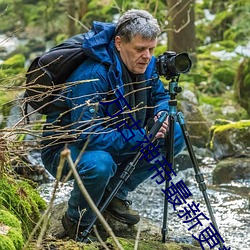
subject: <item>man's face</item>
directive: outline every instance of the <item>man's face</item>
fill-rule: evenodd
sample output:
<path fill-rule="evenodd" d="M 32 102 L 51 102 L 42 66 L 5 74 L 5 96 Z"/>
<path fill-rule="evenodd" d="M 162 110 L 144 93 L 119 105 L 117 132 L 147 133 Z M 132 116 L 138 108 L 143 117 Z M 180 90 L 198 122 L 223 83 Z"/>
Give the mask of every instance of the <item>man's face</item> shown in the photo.
<path fill-rule="evenodd" d="M 154 48 L 155 48 L 157 43 L 157 39 L 152 40 L 148 40 L 144 39 L 139 35 L 136 35 L 130 42 L 126 43 L 122 41 L 121 37 L 117 36 L 115 38 L 115 45 L 120 54 L 122 60 L 130 72 L 134 73 L 135 74 L 142 74 L 145 72 L 153 54 Z"/>

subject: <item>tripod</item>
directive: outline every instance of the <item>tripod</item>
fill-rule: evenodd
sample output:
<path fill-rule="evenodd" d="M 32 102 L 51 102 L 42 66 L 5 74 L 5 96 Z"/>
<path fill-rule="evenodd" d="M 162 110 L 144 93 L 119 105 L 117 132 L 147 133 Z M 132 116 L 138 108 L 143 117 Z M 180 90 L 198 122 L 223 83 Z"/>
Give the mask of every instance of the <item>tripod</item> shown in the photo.
<path fill-rule="evenodd" d="M 176 79 L 172 78 L 172 79 L 169 83 L 169 92 L 170 96 L 169 105 L 169 112 L 168 116 L 169 122 L 169 130 L 167 138 L 168 151 L 166 157 L 168 164 L 174 165 L 174 125 L 176 116 L 180 125 L 189 155 L 194 168 L 196 181 L 198 184 L 199 188 L 203 195 L 210 218 L 214 226 L 219 233 L 218 228 L 212 209 L 206 190 L 206 186 L 203 175 L 201 172 L 190 141 L 188 130 L 187 130 L 183 114 L 181 112 L 177 112 L 177 104 L 176 95 L 182 91 L 182 88 L 178 86 L 179 75 Z M 162 232 L 162 242 L 165 243 L 166 241 L 167 227 L 168 205 L 168 201 L 167 197 L 164 201 L 164 210 Z M 169 183 L 167 180 L 165 183 L 165 190 L 169 189 Z M 222 250 L 223 248 L 223 244 L 220 238 L 219 243 Z M 168 166 L 165 167 L 168 168 Z"/>
<path fill-rule="evenodd" d="M 196 180 L 203 195 L 210 217 L 214 226 L 219 233 L 218 228 L 211 206 L 206 190 L 206 185 L 204 181 L 204 177 L 200 171 L 192 146 L 190 142 L 188 131 L 187 131 L 184 118 L 181 112 L 177 112 L 177 100 L 175 99 L 176 95 L 182 91 L 181 87 L 178 86 L 178 81 L 179 77 L 175 78 L 177 79 L 172 79 L 169 84 L 169 92 L 170 96 L 169 105 L 169 113 L 165 112 L 162 112 L 159 118 L 155 123 L 152 128 L 149 132 L 150 143 L 152 142 L 156 134 L 161 127 L 168 114 L 169 120 L 169 129 L 167 138 L 168 150 L 166 158 L 169 165 L 174 164 L 174 125 L 176 116 L 180 125 L 191 160 L 194 168 Z M 105 210 L 112 200 L 122 185 L 130 176 L 134 170 L 136 165 L 143 154 L 143 152 L 139 151 L 134 158 L 126 167 L 120 177 L 120 180 L 116 186 L 102 205 L 100 209 L 101 214 Z M 162 242 L 166 243 L 167 225 L 168 205 L 168 201 L 166 198 L 164 201 L 164 210 L 162 232 Z M 87 228 L 86 228 L 82 234 L 83 241 L 87 240 L 87 238 L 93 227 L 97 219 L 96 215 L 93 220 Z M 169 183 L 167 180 L 165 183 L 165 189 L 169 188 Z M 220 246 L 223 250 L 223 245 L 220 238 Z M 168 168 L 167 164 L 165 168 Z"/>

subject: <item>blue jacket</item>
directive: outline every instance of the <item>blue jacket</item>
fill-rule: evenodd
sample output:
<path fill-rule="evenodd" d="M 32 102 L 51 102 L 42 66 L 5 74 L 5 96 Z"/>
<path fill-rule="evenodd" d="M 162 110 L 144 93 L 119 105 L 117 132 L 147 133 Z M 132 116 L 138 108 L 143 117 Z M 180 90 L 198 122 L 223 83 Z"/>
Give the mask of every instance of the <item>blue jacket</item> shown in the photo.
<path fill-rule="evenodd" d="M 94 22 L 92 28 L 85 36 L 83 43 L 84 48 L 88 57 L 72 74 L 67 81 L 69 86 L 62 92 L 64 101 L 57 101 L 53 110 L 47 117 L 47 123 L 64 129 L 60 132 L 45 132 L 44 136 L 48 135 L 53 136 L 63 133 L 62 138 L 68 137 L 81 148 L 88 139 L 88 150 L 103 150 L 116 155 L 121 155 L 129 153 L 133 153 L 133 148 L 144 138 L 145 132 L 143 128 L 139 130 L 134 125 L 133 129 L 129 128 L 123 128 L 122 133 L 115 128 L 123 118 L 123 114 L 111 118 L 110 115 L 117 111 L 117 103 L 113 102 L 102 103 L 107 97 L 107 93 L 112 91 L 119 102 L 120 107 L 125 111 L 125 103 L 123 98 L 119 94 L 124 94 L 121 64 L 114 51 L 114 37 L 115 25 L 110 23 Z M 163 110 L 168 110 L 168 105 L 169 95 L 165 91 L 163 85 L 158 76 L 155 70 L 155 58 L 153 57 L 145 73 L 148 88 L 147 93 L 148 107 L 154 107 L 152 116 Z M 64 112 L 60 111 L 65 106 L 68 111 Z"/>

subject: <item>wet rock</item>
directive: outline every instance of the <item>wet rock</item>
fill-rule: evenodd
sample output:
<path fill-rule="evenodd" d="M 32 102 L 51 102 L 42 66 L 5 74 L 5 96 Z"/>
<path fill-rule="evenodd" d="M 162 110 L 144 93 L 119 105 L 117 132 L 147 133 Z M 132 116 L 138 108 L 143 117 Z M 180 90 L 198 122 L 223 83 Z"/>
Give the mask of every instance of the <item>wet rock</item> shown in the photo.
<path fill-rule="evenodd" d="M 250 179 L 250 158 L 243 157 L 239 158 L 233 158 L 229 157 L 219 162 L 216 166 L 213 172 L 213 183 L 216 184 L 227 183 L 234 180 L 246 179 Z"/>
<path fill-rule="evenodd" d="M 194 167 L 190 156 L 188 151 L 187 148 L 186 149 L 176 156 L 174 160 L 175 166 L 175 171 L 179 171 L 184 170 L 188 168 L 192 168 Z M 193 149 L 196 160 L 197 160 L 198 164 L 201 164 L 204 159 L 208 157 L 212 157 L 212 156 L 211 152 L 207 149 L 205 148 L 201 148 L 191 145 Z"/>
<path fill-rule="evenodd" d="M 186 100 L 195 105 L 198 105 L 198 100 L 195 94 L 195 93 L 190 90 L 186 89 L 188 90 L 185 89 L 182 93 L 182 99 L 185 100 Z"/>

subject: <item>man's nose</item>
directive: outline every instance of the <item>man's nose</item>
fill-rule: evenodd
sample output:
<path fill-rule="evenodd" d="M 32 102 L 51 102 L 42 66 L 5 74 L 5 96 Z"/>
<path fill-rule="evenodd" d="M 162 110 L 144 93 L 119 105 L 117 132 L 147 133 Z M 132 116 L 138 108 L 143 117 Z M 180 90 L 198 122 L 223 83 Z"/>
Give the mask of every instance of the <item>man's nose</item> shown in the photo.
<path fill-rule="evenodd" d="M 150 59 L 151 58 L 151 54 L 149 50 L 150 49 L 146 50 L 145 50 L 142 56 L 144 59 Z"/>

